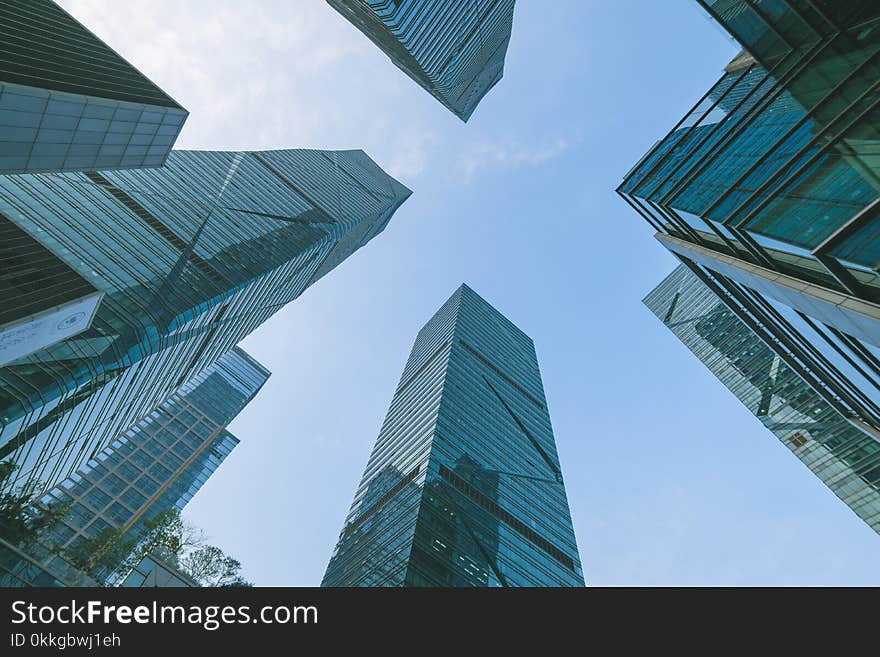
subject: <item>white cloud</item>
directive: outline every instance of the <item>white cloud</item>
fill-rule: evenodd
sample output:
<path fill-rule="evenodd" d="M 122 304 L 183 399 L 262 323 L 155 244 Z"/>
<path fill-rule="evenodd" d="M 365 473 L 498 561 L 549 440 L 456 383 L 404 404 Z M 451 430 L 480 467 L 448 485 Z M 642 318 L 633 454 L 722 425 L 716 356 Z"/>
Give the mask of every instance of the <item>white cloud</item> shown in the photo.
<path fill-rule="evenodd" d="M 219 0 L 59 0 L 67 10 L 191 112 L 176 148 L 240 150 L 309 147 L 334 149 L 362 148 L 392 175 L 417 191 L 421 177 L 433 174 L 468 183 L 485 174 L 538 166 L 563 154 L 581 142 L 577 137 L 550 135 L 530 141 L 510 140 L 497 135 L 498 126 L 473 120 L 466 127 L 401 72 L 371 42 L 322 1 L 310 0 L 266 0 L 246 2 Z"/>
<path fill-rule="evenodd" d="M 560 156 L 578 145 L 580 140 L 558 136 L 531 143 L 524 143 L 516 141 L 484 141 L 464 150 L 456 170 L 465 182 L 471 182 L 478 174 L 488 171 L 512 170 L 527 167 L 536 167 Z"/>
<path fill-rule="evenodd" d="M 379 50 L 326 4 L 312 0 L 264 0 L 260 3 L 223 0 L 59 0 L 67 10 L 192 113 L 175 147 L 215 149 L 320 148 L 363 148 L 392 174 L 412 178 L 422 173 L 431 159 L 428 155 L 432 132 L 410 105 L 424 93 L 403 76 Z M 389 116 L 388 106 L 400 108 L 396 115 Z"/>
<path fill-rule="evenodd" d="M 429 164 L 432 152 L 436 146 L 436 140 L 434 134 L 429 132 L 419 132 L 400 141 L 404 142 L 395 149 L 395 155 L 393 159 L 386 163 L 386 168 L 391 175 L 402 180 L 416 178 L 425 171 Z"/>

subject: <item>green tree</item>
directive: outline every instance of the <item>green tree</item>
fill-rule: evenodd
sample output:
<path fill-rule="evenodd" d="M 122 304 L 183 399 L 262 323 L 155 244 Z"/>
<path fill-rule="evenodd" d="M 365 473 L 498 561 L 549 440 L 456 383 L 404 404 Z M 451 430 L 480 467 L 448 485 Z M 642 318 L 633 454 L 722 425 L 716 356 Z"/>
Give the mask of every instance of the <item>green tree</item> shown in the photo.
<path fill-rule="evenodd" d="M 239 575 L 241 565 L 239 561 L 225 554 L 220 548 L 207 544 L 204 532 L 181 518 L 178 510 L 168 510 L 144 521 L 135 552 L 135 563 L 148 554 L 153 553 L 174 563 L 180 570 L 202 586 L 253 586 Z"/>
<path fill-rule="evenodd" d="M 143 555 L 154 550 L 177 559 L 185 552 L 199 547 L 205 543 L 206 537 L 201 530 L 184 521 L 177 510 L 167 510 L 143 521 L 143 528 L 138 541 Z"/>
<path fill-rule="evenodd" d="M 51 507 L 35 505 L 31 494 L 11 486 L 12 476 L 17 467 L 11 460 L 0 461 L 0 490 L 5 491 L 0 494 L 0 534 L 5 541 L 17 546 L 36 541 L 48 530 L 56 526 L 68 512 L 69 505 L 56 504 Z"/>
<path fill-rule="evenodd" d="M 253 586 L 238 575 L 242 565 L 238 560 L 225 554 L 220 548 L 210 545 L 205 545 L 189 552 L 183 556 L 179 562 L 180 569 L 203 586 L 215 587 L 230 586 Z"/>
<path fill-rule="evenodd" d="M 125 539 L 122 530 L 115 528 L 106 528 L 90 538 L 83 538 L 65 550 L 64 555 L 70 563 L 84 572 L 92 574 L 99 574 L 103 571 L 108 574 L 129 568 L 134 565 L 137 544 L 135 540 Z"/>
<path fill-rule="evenodd" d="M 143 521 L 136 535 L 127 537 L 122 528 L 107 528 L 90 537 L 82 538 L 63 550 L 54 546 L 51 550 L 63 555 L 72 566 L 100 581 L 106 581 L 113 573 L 126 573 L 151 552 L 176 564 L 181 571 L 203 586 L 253 586 L 239 575 L 241 565 L 239 561 L 225 554 L 220 548 L 207 544 L 204 532 L 183 520 L 177 510 L 167 510 Z M 51 531 L 69 512 L 70 504 L 55 504 L 50 507 L 34 503 L 31 495 L 11 485 L 12 478 L 17 466 L 10 461 L 0 461 L 0 492 L 0 519 L 0 537 L 16 546 L 46 542 L 51 543 Z"/>

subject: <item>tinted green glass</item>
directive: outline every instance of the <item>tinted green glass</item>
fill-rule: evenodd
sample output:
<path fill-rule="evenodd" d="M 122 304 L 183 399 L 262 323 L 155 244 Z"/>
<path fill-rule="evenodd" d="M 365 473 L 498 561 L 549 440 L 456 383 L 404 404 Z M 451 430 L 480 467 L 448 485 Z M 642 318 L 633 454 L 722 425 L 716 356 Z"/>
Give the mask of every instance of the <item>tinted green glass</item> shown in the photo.
<path fill-rule="evenodd" d="M 256 394 L 268 378 L 269 372 L 241 349 L 237 347 L 189 381 L 146 417 L 125 431 L 107 448 L 99 453 L 76 473 L 42 498 L 42 505 L 72 504 L 77 511 L 63 518 L 61 525 L 42 538 L 43 542 L 64 550 L 106 528 L 120 529 L 128 539 L 137 540 L 146 521 L 167 510 L 182 510 L 238 443 L 238 439 L 225 428 Z M 90 573 L 102 581 L 115 584 L 125 573 L 105 571 Z M 174 460 L 174 467 L 165 467 L 169 458 Z"/>
<path fill-rule="evenodd" d="M 0 176 L 0 213 L 104 295 L 89 329 L 0 367 L 0 458 L 14 458 L 20 483 L 48 488 L 71 473 L 185 382 L 234 347 L 243 337 L 380 232 L 410 193 L 360 151 L 291 150 L 240 153 L 175 151 L 164 168 L 82 173 Z"/>
<path fill-rule="evenodd" d="M 416 339 L 323 582 L 323 586 L 582 586 L 584 582 L 538 364 L 532 340 L 467 286 L 462 286 L 425 326 Z"/>
<path fill-rule="evenodd" d="M 715 294 L 686 267 L 681 265 L 646 297 L 645 304 L 768 429 L 861 518 L 880 533 L 880 443 L 868 433 L 860 430 L 830 405 Z"/>
<path fill-rule="evenodd" d="M 160 166 L 165 160 L 189 113 L 51 0 L 0 0 L 0 173 L 10 173 Z"/>
<path fill-rule="evenodd" d="M 511 33 L 515 0 L 489 0 L 483 3 L 464 0 L 328 0 L 329 4 L 373 41 L 402 70 L 463 121 L 467 121 L 478 104 L 486 94 L 503 76 L 504 60 Z"/>

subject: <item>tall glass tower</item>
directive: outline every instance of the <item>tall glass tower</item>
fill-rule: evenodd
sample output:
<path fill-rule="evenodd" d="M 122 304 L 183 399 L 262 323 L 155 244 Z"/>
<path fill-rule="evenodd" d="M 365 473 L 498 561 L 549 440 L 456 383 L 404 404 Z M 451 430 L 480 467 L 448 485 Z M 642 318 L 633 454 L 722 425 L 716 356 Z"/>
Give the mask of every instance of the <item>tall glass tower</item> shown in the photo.
<path fill-rule="evenodd" d="M 329 4 L 374 42 L 403 71 L 463 121 L 467 121 L 478 104 L 486 94 L 503 76 L 504 60 L 511 35 L 515 0 L 328 0 Z"/>
<path fill-rule="evenodd" d="M 41 498 L 40 503 L 48 507 L 60 504 L 69 505 L 68 513 L 51 532 L 30 545 L 5 546 L 6 558 L 0 568 L 0 582 L 7 581 L 8 586 L 32 585 L 46 580 L 43 574 L 50 573 L 57 582 L 74 583 L 85 574 L 71 569 L 65 558 L 65 551 L 85 539 L 91 539 L 110 529 L 119 530 L 125 538 L 137 540 L 145 521 L 166 510 L 182 510 L 240 441 L 226 429 L 232 419 L 254 398 L 271 373 L 237 346 L 182 386 L 167 400 L 134 425 L 126 430 L 74 474 Z M 103 581 L 126 573 L 92 572 L 91 577 Z M 136 571 L 127 585 L 133 585 L 138 576 Z M 9 557 L 20 551 L 18 558 Z"/>
<path fill-rule="evenodd" d="M 765 7 L 741 0 L 701 2 L 746 49 L 726 67 L 721 78 L 679 123 L 628 174 L 617 191 L 651 224 L 662 244 L 671 251 L 778 301 L 855 339 L 880 348 L 880 157 L 880 113 L 876 91 L 880 68 L 880 5 L 875 2 L 820 3 L 799 1 L 766 3 Z"/>
<path fill-rule="evenodd" d="M 880 443 L 839 408 L 825 400 L 812 385 L 810 378 L 803 378 L 790 364 L 790 357 L 778 341 L 760 337 L 758 327 L 753 328 L 687 266 L 681 265 L 646 297 L 645 304 L 772 433 L 866 523 L 880 534 Z"/>
<path fill-rule="evenodd" d="M 584 586 L 584 580 L 538 364 L 532 340 L 466 285 L 460 287 L 418 334 L 322 583 L 326 586 Z"/>
<path fill-rule="evenodd" d="M 163 164 L 189 113 L 76 20 L 51 0 L 0 0 L 0 173 L 51 172 L 114 168 L 155 167 Z"/>
<path fill-rule="evenodd" d="M 185 384 L 155 410 L 121 435 L 75 474 L 42 498 L 43 505 L 70 504 L 69 514 L 53 532 L 52 540 L 60 549 L 111 528 L 121 530 L 128 537 L 136 540 L 144 521 L 168 510 L 181 510 L 240 441 L 225 428 L 253 398 L 271 374 L 245 352 L 237 347 Z"/>
<path fill-rule="evenodd" d="M 805 284 L 829 288 L 868 302 L 880 303 L 880 283 L 875 272 L 880 262 L 880 113 L 875 92 L 880 71 L 880 5 L 875 2 L 818 3 L 803 1 L 766 3 L 773 11 L 742 0 L 702 2 L 747 49 L 727 65 L 721 78 L 669 134 L 632 169 L 619 189 L 663 233 L 707 250 L 750 264 L 803 280 Z"/>
<path fill-rule="evenodd" d="M 0 176 L 0 230 L 21 237 L 8 245 L 17 255 L 3 276 L 10 283 L 4 317 L 14 314 L 0 330 L 0 459 L 15 459 L 19 484 L 44 492 L 65 478 L 184 383 L 230 350 L 251 331 L 380 232 L 410 192 L 360 151 L 286 150 L 242 153 L 175 151 L 162 169 Z M 52 309 L 59 300 L 65 303 L 75 279 L 77 295 L 91 288 L 101 299 L 93 306 L 76 305 L 60 314 Z M 52 264 L 35 267 L 30 255 Z"/>
<path fill-rule="evenodd" d="M 698 0 L 701 4 L 744 48 L 725 68 L 720 79 L 626 175 L 617 192 L 654 229 L 656 238 L 751 331 L 780 358 L 791 381 L 800 380 L 812 392 L 797 393 L 843 418 L 857 443 L 863 436 L 880 446 L 880 172 L 880 111 L 877 90 L 880 68 L 880 4 L 871 0 L 836 2 L 797 0 Z M 854 509 L 860 504 L 829 483 Z M 871 524 L 874 511 L 856 511 Z M 765 372 L 744 374 L 754 384 Z M 714 334 L 713 344 L 720 345 L 720 334 Z"/>

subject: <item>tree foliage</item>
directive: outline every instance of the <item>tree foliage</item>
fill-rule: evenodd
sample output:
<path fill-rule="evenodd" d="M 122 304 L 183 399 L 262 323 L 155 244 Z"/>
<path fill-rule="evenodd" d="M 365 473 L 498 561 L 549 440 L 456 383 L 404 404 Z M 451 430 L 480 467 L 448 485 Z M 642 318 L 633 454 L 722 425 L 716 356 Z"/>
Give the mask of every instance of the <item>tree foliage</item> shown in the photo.
<path fill-rule="evenodd" d="M 227 555 L 218 547 L 207 544 L 207 538 L 203 531 L 182 519 L 178 510 L 167 510 L 144 520 L 135 536 L 118 528 L 109 527 L 90 537 L 84 537 L 63 549 L 56 546 L 53 550 L 62 554 L 71 565 L 100 581 L 111 581 L 113 575 L 127 573 L 148 554 L 154 554 L 169 561 L 202 586 L 253 586 L 239 575 L 241 565 L 239 561 Z M 8 460 L 0 462 L 0 492 L 0 519 L 0 537 L 16 546 L 51 540 L 51 531 L 67 516 L 70 504 L 56 504 L 50 507 L 34 504 L 31 495 L 10 485 L 16 465 Z"/>
<path fill-rule="evenodd" d="M 64 551 L 65 556 L 70 563 L 84 572 L 98 574 L 102 572 L 109 573 L 130 568 L 134 563 L 136 548 L 136 542 L 130 539 L 125 539 L 122 531 L 116 528 L 106 528 L 90 538 L 83 538 Z"/>
<path fill-rule="evenodd" d="M 0 462 L 0 498 L 0 536 L 9 543 L 17 546 L 35 541 L 46 531 L 57 525 L 69 511 L 68 505 L 57 504 L 51 507 L 43 507 L 33 504 L 32 495 L 10 485 L 17 466 L 9 460 Z"/>
<path fill-rule="evenodd" d="M 155 552 L 161 556 L 171 557 L 179 569 L 202 586 L 253 586 L 238 574 L 242 566 L 238 560 L 225 554 L 220 548 L 208 544 L 204 532 L 182 519 L 178 511 L 166 511 L 145 522 L 145 537 L 142 544 L 143 554 Z"/>
<path fill-rule="evenodd" d="M 238 574 L 241 568 L 240 562 L 234 558 L 226 555 L 220 548 L 210 545 L 205 545 L 191 551 L 184 555 L 179 562 L 181 569 L 204 586 L 225 586 L 242 585 L 243 581 Z"/>
<path fill-rule="evenodd" d="M 144 554 L 154 551 L 168 555 L 176 559 L 189 550 L 194 549 L 204 544 L 206 540 L 204 532 L 183 520 L 177 510 L 166 510 L 144 521 L 139 542 Z"/>
<path fill-rule="evenodd" d="M 77 568 L 94 575 L 105 575 L 101 579 L 110 579 L 109 575 L 128 572 L 150 553 L 174 564 L 183 573 L 202 586 L 252 586 L 240 576 L 240 562 L 224 553 L 220 548 L 207 544 L 207 538 L 202 530 L 183 520 L 177 510 L 167 510 L 144 520 L 136 536 L 127 539 L 122 530 L 111 528 L 100 532 L 92 538 L 82 540 L 66 550 L 65 555 Z"/>

